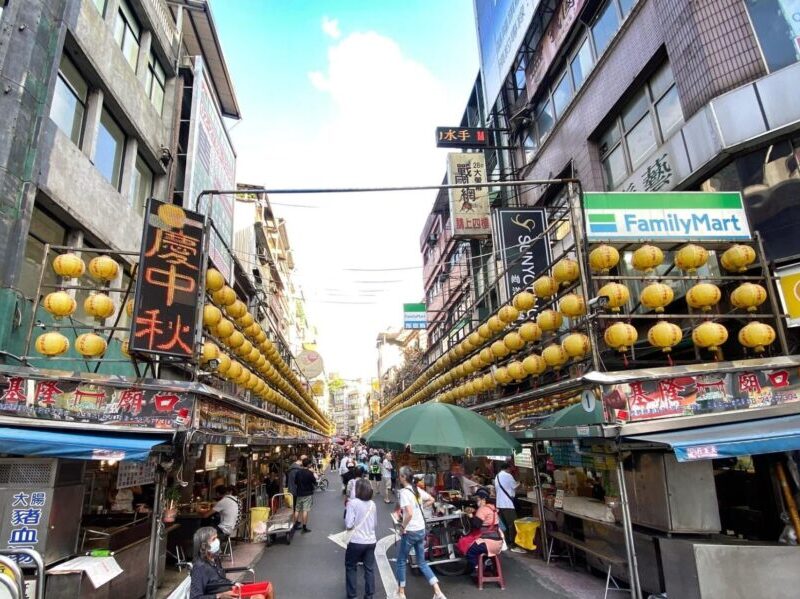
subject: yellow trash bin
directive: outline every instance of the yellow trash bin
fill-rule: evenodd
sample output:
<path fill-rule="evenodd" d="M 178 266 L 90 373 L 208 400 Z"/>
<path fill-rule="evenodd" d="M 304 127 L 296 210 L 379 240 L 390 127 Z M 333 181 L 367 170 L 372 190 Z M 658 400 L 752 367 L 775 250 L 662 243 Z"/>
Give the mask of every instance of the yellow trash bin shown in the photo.
<path fill-rule="evenodd" d="M 258 537 L 263 535 L 266 530 L 266 523 L 269 517 L 270 508 L 266 507 L 252 507 L 250 510 L 250 521 L 251 541 L 255 541 Z M 264 523 L 263 530 L 260 534 L 256 525 Z"/>
<path fill-rule="evenodd" d="M 535 543 L 535 535 L 541 523 L 539 520 L 529 517 L 514 520 L 515 531 L 516 531 L 515 541 L 516 545 L 529 550 L 535 550 L 537 547 Z"/>

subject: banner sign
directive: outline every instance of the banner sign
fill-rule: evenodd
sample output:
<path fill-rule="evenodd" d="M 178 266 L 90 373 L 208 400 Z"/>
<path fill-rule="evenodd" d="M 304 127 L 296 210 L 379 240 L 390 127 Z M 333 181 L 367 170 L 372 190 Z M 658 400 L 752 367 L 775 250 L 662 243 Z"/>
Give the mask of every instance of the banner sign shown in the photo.
<path fill-rule="evenodd" d="M 210 241 L 209 258 L 227 281 L 231 281 L 233 272 L 233 258 L 228 249 L 233 246 L 234 195 L 216 195 L 204 198 L 200 207 L 196 206 L 198 195 L 205 190 L 231 190 L 236 188 L 236 155 L 216 103 L 212 85 L 206 75 L 203 61 L 199 56 L 195 56 L 194 82 L 191 107 L 189 141 L 187 157 L 184 206 L 211 215 L 215 228 Z"/>
<path fill-rule="evenodd" d="M 489 146 L 489 136 L 488 131 L 484 128 L 454 127 L 437 127 L 436 132 L 436 145 L 440 148 L 484 148 Z"/>
<path fill-rule="evenodd" d="M 624 240 L 740 240 L 751 240 L 751 233 L 740 192 L 662 192 L 656 193 L 634 192 L 609 192 L 605 193 L 585 193 L 584 198 L 587 238 L 589 242 Z"/>
<path fill-rule="evenodd" d="M 427 326 L 427 311 L 425 303 L 412 303 L 410 304 L 403 304 L 404 320 L 404 329 L 425 329 Z"/>
<path fill-rule="evenodd" d="M 488 186 L 477 187 L 449 189 L 450 219 L 450 226 L 454 238 L 471 238 L 491 235 L 490 210 Z M 449 184 L 470 184 L 487 182 L 485 159 L 483 153 L 449 153 L 448 158 L 448 166 L 447 171 Z"/>
<path fill-rule="evenodd" d="M 171 430 L 185 427 L 189 424 L 193 401 L 191 394 L 136 388 L 118 388 L 91 383 L 60 379 L 38 380 L 15 377 L 0 376 L 0 414 L 4 415 L 54 421 L 79 422 L 130 427 L 154 428 Z"/>
<path fill-rule="evenodd" d="M 322 373 L 324 368 L 324 364 L 321 356 L 318 352 L 311 350 L 304 350 L 296 356 L 295 361 L 302 374 L 308 379 L 314 379 Z"/>
<path fill-rule="evenodd" d="M 503 277 L 507 295 L 509 299 L 521 291 L 531 286 L 536 278 L 545 272 L 552 261 L 549 236 L 545 235 L 537 238 L 547 227 L 547 218 L 544 208 L 505 208 L 494 211 L 497 231 L 495 246 L 500 252 L 504 273 Z"/>
<path fill-rule="evenodd" d="M 486 108 L 490 112 L 495 103 L 505 80 L 514 63 L 518 50 L 521 46 L 533 17 L 540 0 L 474 0 L 474 10 L 476 19 L 481 72 Z"/>
<path fill-rule="evenodd" d="M 220 403 L 208 400 L 200 400 L 197 415 L 197 429 L 204 431 L 236 434 L 247 435 L 246 418 L 246 414 L 242 411 L 236 410 Z"/>
<path fill-rule="evenodd" d="M 603 403 L 613 410 L 627 410 L 630 421 L 669 417 L 686 416 L 759 408 L 800 401 L 800 377 L 796 368 L 747 371 L 735 373 L 685 376 L 663 379 L 652 379 L 603 386 Z"/>
<path fill-rule="evenodd" d="M 199 296 L 198 291 L 204 262 L 204 217 L 198 213 L 186 211 L 180 207 L 151 198 L 148 202 L 139 262 L 129 345 L 130 351 L 188 359 L 194 357 Z"/>
<path fill-rule="evenodd" d="M 562 0 L 552 17 L 551 21 L 536 50 L 533 54 L 526 69 L 527 95 L 529 100 L 533 99 L 547 71 L 576 21 L 585 3 L 585 0 Z"/>

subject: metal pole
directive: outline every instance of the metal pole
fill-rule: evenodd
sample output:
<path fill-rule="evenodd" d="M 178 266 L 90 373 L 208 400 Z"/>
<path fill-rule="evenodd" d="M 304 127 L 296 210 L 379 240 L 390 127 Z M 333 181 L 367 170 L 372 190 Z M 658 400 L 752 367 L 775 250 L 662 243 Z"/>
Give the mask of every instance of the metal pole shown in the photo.
<path fill-rule="evenodd" d="M 541 522 L 540 526 L 542 546 L 542 554 L 544 561 L 548 561 L 549 555 L 549 551 L 547 539 L 547 532 L 546 528 L 547 524 L 546 515 L 544 511 L 544 507 L 543 496 L 541 490 L 541 480 L 538 465 L 538 442 L 534 441 L 532 445 L 532 461 L 534 480 L 538 511 Z"/>
<path fill-rule="evenodd" d="M 156 467 L 155 480 L 155 495 L 152 515 L 148 563 L 147 588 L 146 599 L 156 599 L 158 588 L 158 567 L 160 547 L 160 539 L 163 529 L 162 521 L 164 482 L 165 475 L 159 463 Z"/>
<path fill-rule="evenodd" d="M 629 575 L 631 597 L 634 599 L 641 599 L 642 596 L 638 574 L 638 564 L 635 547 L 626 486 L 624 476 L 624 468 L 621 454 L 617 457 L 617 473 L 622 513 L 622 524 L 625 537 L 625 541 Z"/>

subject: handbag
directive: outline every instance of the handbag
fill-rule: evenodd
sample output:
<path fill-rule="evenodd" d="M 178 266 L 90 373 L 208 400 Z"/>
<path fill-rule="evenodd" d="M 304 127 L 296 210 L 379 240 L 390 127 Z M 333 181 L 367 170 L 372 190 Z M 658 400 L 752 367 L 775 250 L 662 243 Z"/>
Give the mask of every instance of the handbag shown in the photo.
<path fill-rule="evenodd" d="M 375 504 L 372 503 L 363 517 L 353 528 L 344 530 L 340 532 L 328 535 L 329 540 L 346 549 L 354 533 L 369 517 L 375 508 Z"/>

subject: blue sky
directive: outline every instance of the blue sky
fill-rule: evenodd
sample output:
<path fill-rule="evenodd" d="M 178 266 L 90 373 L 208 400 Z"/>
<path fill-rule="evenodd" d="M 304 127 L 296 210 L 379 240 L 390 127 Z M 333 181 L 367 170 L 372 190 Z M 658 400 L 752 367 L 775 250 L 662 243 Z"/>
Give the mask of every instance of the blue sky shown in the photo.
<path fill-rule="evenodd" d="M 213 13 L 244 118 L 230 129 L 237 153 L 237 181 L 279 188 L 394 186 L 439 183 L 444 174 L 446 151 L 434 149 L 434 126 L 458 123 L 479 66 L 471 0 L 385 1 L 211 0 Z M 383 329 L 401 324 L 402 303 L 420 300 L 422 293 L 419 235 L 436 194 L 432 191 L 414 193 L 271 197 L 278 213 L 286 218 L 297 265 L 297 274 L 307 298 L 309 317 L 319 330 L 320 348 L 328 371 L 338 371 L 346 376 L 371 378 L 376 375 L 375 337 Z M 420 266 L 420 268 L 385 272 L 354 270 Z"/>

